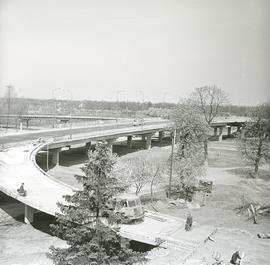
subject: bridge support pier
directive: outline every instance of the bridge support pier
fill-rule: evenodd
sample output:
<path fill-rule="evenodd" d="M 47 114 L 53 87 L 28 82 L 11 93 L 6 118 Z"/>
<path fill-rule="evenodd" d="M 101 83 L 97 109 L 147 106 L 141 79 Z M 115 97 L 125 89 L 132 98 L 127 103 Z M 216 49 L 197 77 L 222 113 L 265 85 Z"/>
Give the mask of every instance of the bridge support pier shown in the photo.
<path fill-rule="evenodd" d="M 86 153 L 87 155 L 90 149 L 91 151 L 91 142 L 87 142 L 85 145 L 86 149 Z"/>
<path fill-rule="evenodd" d="M 113 153 L 113 143 L 114 143 L 116 139 L 108 139 L 106 140 L 107 144 L 108 148 L 109 148 L 111 153 Z"/>
<path fill-rule="evenodd" d="M 130 150 L 132 147 L 132 136 L 127 136 L 127 146 Z"/>
<path fill-rule="evenodd" d="M 231 129 L 230 125 L 227 129 L 227 135 L 230 136 L 231 136 Z"/>
<path fill-rule="evenodd" d="M 161 143 L 164 136 L 164 131 L 159 131 L 159 143 Z"/>
<path fill-rule="evenodd" d="M 26 126 L 27 130 L 29 127 L 29 123 L 30 119 L 26 119 Z"/>
<path fill-rule="evenodd" d="M 220 143 L 222 140 L 223 127 L 219 127 L 219 136 L 218 139 Z"/>
<path fill-rule="evenodd" d="M 34 215 L 35 209 L 25 204 L 24 218 L 24 222 L 27 224 L 31 224 L 34 220 Z"/>
<path fill-rule="evenodd" d="M 146 147 L 145 145 L 146 150 L 150 150 L 151 148 L 151 142 L 153 134 L 154 133 L 150 133 L 146 135 Z"/>
<path fill-rule="evenodd" d="M 61 149 L 62 148 L 56 148 L 51 150 L 52 154 L 52 164 L 55 166 L 59 165 L 59 156 Z"/>

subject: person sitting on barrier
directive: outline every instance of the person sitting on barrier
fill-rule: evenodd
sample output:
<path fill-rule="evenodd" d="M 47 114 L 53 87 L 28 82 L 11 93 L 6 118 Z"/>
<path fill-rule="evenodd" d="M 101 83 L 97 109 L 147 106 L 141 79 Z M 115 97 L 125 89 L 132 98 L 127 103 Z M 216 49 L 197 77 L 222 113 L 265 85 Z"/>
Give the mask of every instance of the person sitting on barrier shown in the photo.
<path fill-rule="evenodd" d="M 18 194 L 22 196 L 26 196 L 26 190 L 24 188 L 24 183 L 21 183 L 21 185 L 19 189 L 17 189 Z"/>
<path fill-rule="evenodd" d="M 190 231 L 192 227 L 193 221 L 192 215 L 189 213 L 187 216 L 185 227 L 185 229 L 186 231 Z"/>
<path fill-rule="evenodd" d="M 233 253 L 232 258 L 231 256 L 230 264 L 232 264 L 239 265 L 240 263 L 241 257 L 239 253 L 239 251 L 235 251 L 237 252 Z"/>

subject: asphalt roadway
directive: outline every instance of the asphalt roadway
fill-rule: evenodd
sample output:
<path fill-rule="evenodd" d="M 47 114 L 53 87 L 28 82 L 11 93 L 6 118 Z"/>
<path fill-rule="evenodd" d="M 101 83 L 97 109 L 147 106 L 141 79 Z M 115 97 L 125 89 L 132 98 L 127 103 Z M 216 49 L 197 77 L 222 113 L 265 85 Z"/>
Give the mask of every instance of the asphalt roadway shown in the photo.
<path fill-rule="evenodd" d="M 10 135 L 6 135 L 0 136 L 0 144 L 5 144 L 16 143 L 35 140 L 41 137 L 46 139 L 53 138 L 61 137 L 79 134 L 85 134 L 97 131 L 110 130 L 122 128 L 134 127 L 132 121 L 130 122 L 126 122 L 111 124 L 106 124 L 90 126 L 86 127 L 68 128 L 56 129 L 42 130 L 27 132 L 20 133 Z M 153 121 L 149 120 L 144 123 L 144 125 L 151 125 L 168 123 L 168 121 L 164 120 L 155 120 Z M 137 125 L 138 128 L 142 126 L 143 125 Z"/>

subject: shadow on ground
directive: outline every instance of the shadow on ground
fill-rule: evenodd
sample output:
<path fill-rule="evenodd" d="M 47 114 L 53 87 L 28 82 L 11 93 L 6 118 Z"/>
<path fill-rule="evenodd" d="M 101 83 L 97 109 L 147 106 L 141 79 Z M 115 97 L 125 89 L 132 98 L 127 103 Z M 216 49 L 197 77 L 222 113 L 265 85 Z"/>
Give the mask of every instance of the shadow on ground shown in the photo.
<path fill-rule="evenodd" d="M 22 222 L 23 222 L 24 218 L 24 205 L 20 202 L 15 199 L 14 199 L 9 196 L 8 196 L 2 192 L 0 192 L 0 216 L 1 218 L 0 223 L 8 222 L 9 223 L 12 221 L 17 222 L 15 221 Z"/>
<path fill-rule="evenodd" d="M 0 225 L 10 226 L 11 225 L 17 225 L 21 223 L 24 223 L 24 204 L 13 198 L 1 192 L 0 193 Z M 51 234 L 49 226 L 50 224 L 54 224 L 56 221 L 55 217 L 42 212 L 37 212 L 34 216 L 34 221 L 31 225 L 35 228 L 39 230 L 48 234 Z"/>

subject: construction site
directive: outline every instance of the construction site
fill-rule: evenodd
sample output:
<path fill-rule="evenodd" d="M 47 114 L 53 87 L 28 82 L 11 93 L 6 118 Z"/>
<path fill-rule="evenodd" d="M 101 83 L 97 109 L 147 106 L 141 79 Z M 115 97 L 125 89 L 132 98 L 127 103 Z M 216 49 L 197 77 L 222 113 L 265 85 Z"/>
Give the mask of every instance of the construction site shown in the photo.
<path fill-rule="evenodd" d="M 270 265 L 270 97 L 269 93 L 270 75 L 270 0 L 203 0 L 145 0 L 141 1 L 127 0 L 0 0 L 0 244 L 0 265 Z"/>
<path fill-rule="evenodd" d="M 269 208 L 263 208 L 270 199 L 270 171 L 268 166 L 262 168 L 258 179 L 248 177 L 248 168 L 240 157 L 235 140 L 228 139 L 221 142 L 209 142 L 209 148 L 208 165 L 206 166 L 203 181 L 211 184 L 211 188 L 205 192 L 198 191 L 193 197 L 191 201 L 175 198 L 168 199 L 162 182 L 153 189 L 152 200 L 150 196 L 151 192 L 149 182 L 141 189 L 138 195 L 144 208 L 144 221 L 121 225 L 120 235 L 124 238 L 129 239 L 133 248 L 147 253 L 148 264 L 227 264 L 232 254 L 237 251 L 242 254 L 242 264 L 268 264 L 270 241 L 257 236 L 269 234 Z M 31 191 L 30 182 L 20 172 L 27 172 L 25 163 L 29 150 L 37 147 L 33 142 L 27 145 L 13 144 L 8 148 L 1 150 L 1 188 L 7 194 L 1 193 L 1 236 L 0 240 L 1 252 L 1 264 L 51 264 L 46 255 L 48 248 L 51 244 L 64 247 L 66 243 L 50 234 L 49 225 L 55 222 L 54 214 L 57 210 L 56 204 L 53 208 L 49 208 L 49 201 L 40 192 L 36 195 L 43 200 L 44 208 L 37 211 L 37 206 L 28 202 L 31 198 Z M 49 157 L 47 151 L 39 152 L 35 154 L 37 166 L 45 173 L 46 178 L 50 177 L 50 184 L 57 186 L 60 193 L 67 194 L 68 188 L 75 189 L 81 189 L 74 176 L 81 173 L 81 168 L 87 159 L 86 149 L 77 145 L 60 152 L 57 164 L 52 153 Z M 128 161 L 142 157 L 147 153 L 148 161 L 152 160 L 156 162 L 167 161 L 171 151 L 171 144 L 167 137 L 161 140 L 153 138 L 151 151 L 142 150 L 143 146 L 140 138 L 134 137 L 131 148 L 122 137 L 114 143 L 112 151 L 118 154 L 118 166 L 127 166 Z M 4 188 L 6 181 L 10 187 L 24 181 L 28 194 L 25 199 L 13 193 L 11 188 Z M 245 204 L 253 204 L 258 210 L 256 225 L 253 221 L 253 214 Z M 190 232 L 185 230 L 186 218 L 189 213 L 193 218 L 193 224 Z M 55 200 L 51 189 L 47 193 L 54 204 Z M 24 203 L 35 206 L 34 212 L 29 206 L 27 213 Z M 12 165 L 12 171 L 8 168 L 8 164 Z M 4 176 L 9 176 L 9 180 L 4 180 Z M 135 193 L 132 187 L 129 193 Z M 61 192 L 61 184 L 65 189 Z M 26 220 L 30 225 L 24 224 Z"/>

